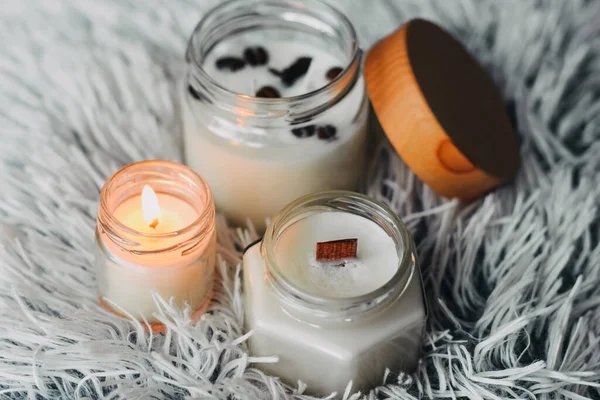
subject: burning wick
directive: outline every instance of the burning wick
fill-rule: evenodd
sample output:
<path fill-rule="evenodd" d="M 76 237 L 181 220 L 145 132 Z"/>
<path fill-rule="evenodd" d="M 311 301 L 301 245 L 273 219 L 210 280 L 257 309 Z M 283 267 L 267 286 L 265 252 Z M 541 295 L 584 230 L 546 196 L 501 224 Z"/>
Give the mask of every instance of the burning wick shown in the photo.
<path fill-rule="evenodd" d="M 144 219 L 149 225 L 150 228 L 155 229 L 159 222 L 159 218 L 161 217 L 161 211 L 157 196 L 154 191 L 149 185 L 145 185 L 143 189 L 141 198 L 142 202 L 142 208 Z"/>

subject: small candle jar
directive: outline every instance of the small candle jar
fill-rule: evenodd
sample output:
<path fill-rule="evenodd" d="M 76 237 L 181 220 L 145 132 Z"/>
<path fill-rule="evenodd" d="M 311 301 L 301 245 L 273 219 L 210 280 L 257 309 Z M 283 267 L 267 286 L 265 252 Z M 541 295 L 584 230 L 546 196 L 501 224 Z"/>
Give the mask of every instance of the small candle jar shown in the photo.
<path fill-rule="evenodd" d="M 265 218 L 273 216 L 292 200 L 310 193 L 334 189 L 357 190 L 364 170 L 366 154 L 368 99 L 361 68 L 362 54 L 352 25 L 345 16 L 329 6 L 316 0 L 239 0 L 226 2 L 212 10 L 197 26 L 190 39 L 187 51 L 188 75 L 181 90 L 182 100 L 186 163 L 204 177 L 211 187 L 217 209 L 235 224 L 244 224 L 250 219 L 258 230 L 264 230 Z"/>
<path fill-rule="evenodd" d="M 97 278 L 100 302 L 105 308 L 118 314 L 149 322 L 156 330 L 162 327 L 156 317 L 158 309 L 152 293 L 160 295 L 167 302 L 173 300 L 176 306 L 189 305 L 195 318 L 204 310 L 211 297 L 216 247 L 215 212 L 210 190 L 205 181 L 188 167 L 168 161 L 143 161 L 122 168 L 107 181 L 101 191 L 96 233 L 97 250 L 96 261 Z"/>
<path fill-rule="evenodd" d="M 279 362 L 272 364 L 260 364 L 260 368 L 293 384 L 301 379 L 313 393 L 325 395 L 335 391 L 342 394 L 349 381 L 353 380 L 353 390 L 366 390 L 381 384 L 386 368 L 394 372 L 412 372 L 417 366 L 426 315 L 425 302 L 412 240 L 404 224 L 392 210 L 371 198 L 353 192 L 334 191 L 309 195 L 290 204 L 272 221 L 261 242 L 247 249 L 243 259 L 246 328 L 252 332 L 248 344 L 252 354 L 258 356 L 279 356 Z M 357 238 L 356 257 L 328 262 L 316 261 L 317 243 Z"/>

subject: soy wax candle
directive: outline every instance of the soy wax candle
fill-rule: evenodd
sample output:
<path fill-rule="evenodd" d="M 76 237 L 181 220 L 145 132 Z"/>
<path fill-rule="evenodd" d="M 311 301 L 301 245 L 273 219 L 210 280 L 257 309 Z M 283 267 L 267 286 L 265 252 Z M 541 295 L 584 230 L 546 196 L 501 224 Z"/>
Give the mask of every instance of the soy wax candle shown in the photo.
<path fill-rule="evenodd" d="M 272 364 L 260 364 L 260 368 L 293 384 L 300 380 L 307 384 L 310 392 L 323 395 L 336 391 L 342 394 L 349 381 L 353 380 L 353 390 L 367 390 L 380 384 L 387 367 L 393 372 L 412 372 L 416 367 L 420 351 L 426 312 L 419 271 L 416 262 L 412 240 L 405 226 L 396 214 L 386 206 L 364 195 L 342 191 L 332 191 L 305 196 L 290 204 L 278 214 L 268 228 L 262 241 L 246 250 L 243 260 L 246 328 L 252 332 L 248 343 L 251 354 L 259 356 L 278 356 L 279 362 Z"/>
<path fill-rule="evenodd" d="M 210 190 L 205 181 L 188 167 L 168 161 L 143 161 L 122 168 L 107 181 L 101 191 L 96 233 L 97 248 L 96 265 L 100 302 L 106 308 L 118 314 L 149 322 L 155 330 L 162 327 L 155 316 L 158 310 L 152 293 L 159 294 L 166 302 L 173 300 L 175 305 L 181 307 L 189 305 L 195 318 L 204 310 L 211 296 L 216 247 L 215 212 Z"/>
<path fill-rule="evenodd" d="M 260 230 L 264 230 L 266 217 L 271 217 L 292 200 L 313 192 L 336 189 L 357 190 L 365 163 L 367 130 L 368 100 L 361 68 L 362 53 L 358 46 L 354 29 L 345 16 L 329 6 L 316 0 L 233 0 L 221 4 L 206 15 L 193 32 L 187 49 L 188 75 L 181 90 L 182 100 L 186 163 L 204 177 L 212 188 L 217 210 L 224 213 L 234 224 L 244 224 L 248 218 Z"/>

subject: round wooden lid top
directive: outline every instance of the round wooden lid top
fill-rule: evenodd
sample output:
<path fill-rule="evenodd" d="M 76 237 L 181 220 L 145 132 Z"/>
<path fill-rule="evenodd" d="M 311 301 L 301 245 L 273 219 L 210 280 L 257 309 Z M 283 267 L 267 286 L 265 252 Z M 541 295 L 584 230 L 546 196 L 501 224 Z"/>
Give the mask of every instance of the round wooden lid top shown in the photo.
<path fill-rule="evenodd" d="M 417 176 L 442 196 L 467 200 L 472 200 L 513 177 L 519 168 L 519 152 L 517 139 L 504 108 L 502 97 L 488 74 L 460 43 L 440 27 L 428 21 L 417 19 L 409 22 L 374 46 L 367 54 L 365 65 L 365 78 L 373 107 L 385 132 L 395 149 Z"/>

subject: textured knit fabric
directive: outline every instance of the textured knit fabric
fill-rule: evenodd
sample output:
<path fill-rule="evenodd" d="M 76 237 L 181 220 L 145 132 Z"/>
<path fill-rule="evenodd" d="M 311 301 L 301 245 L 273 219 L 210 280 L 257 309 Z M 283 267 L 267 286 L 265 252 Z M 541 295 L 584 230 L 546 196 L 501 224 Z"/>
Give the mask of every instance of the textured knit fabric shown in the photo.
<path fill-rule="evenodd" d="M 160 318 L 169 326 L 166 335 L 145 335 L 143 325 L 113 316 L 98 306 L 93 259 L 95 245 L 94 230 L 99 191 L 105 180 L 121 166 L 143 159 L 181 160 L 180 125 L 175 83 L 182 75 L 184 49 L 194 25 L 215 0 L 3 0 L 0 5 L 0 370 L 0 398 L 61 399 L 182 399 L 265 399 L 304 398 L 305 384 L 290 386 L 260 372 L 260 363 L 276 361 L 275 357 L 255 358 L 247 353 L 240 279 L 240 248 L 256 238 L 255 232 L 228 227 L 219 219 L 219 277 L 211 310 L 196 324 L 189 323 L 189 310 L 178 310 L 163 301 Z M 522 166 L 515 180 L 468 206 L 440 198 L 419 181 L 384 141 L 378 149 L 369 169 L 367 193 L 391 206 L 405 220 L 415 239 L 431 308 L 421 363 L 415 375 L 382 375 L 380 388 L 360 395 L 349 386 L 345 398 L 447 398 L 496 399 L 600 398 L 600 229 L 598 208 L 600 183 L 600 2 L 579 0 L 339 0 L 333 3 L 347 13 L 355 24 L 364 49 L 415 15 L 436 21 L 458 37 L 488 69 L 501 90 L 520 141 Z"/>

